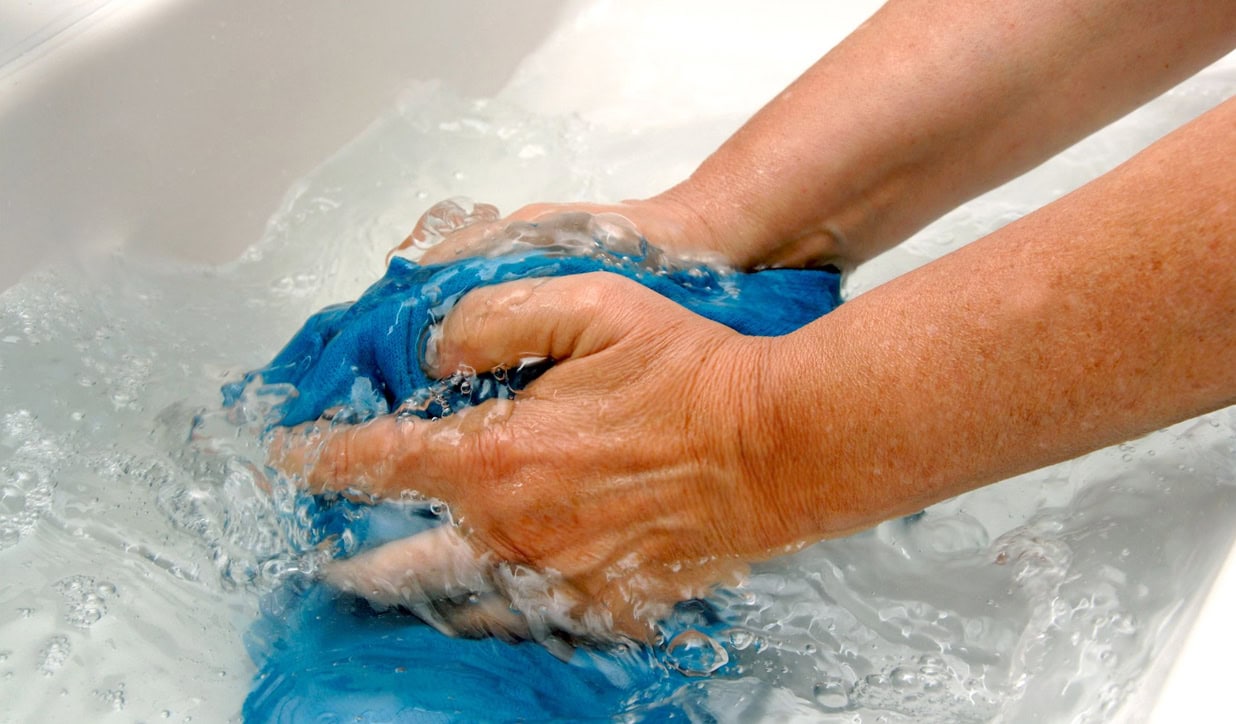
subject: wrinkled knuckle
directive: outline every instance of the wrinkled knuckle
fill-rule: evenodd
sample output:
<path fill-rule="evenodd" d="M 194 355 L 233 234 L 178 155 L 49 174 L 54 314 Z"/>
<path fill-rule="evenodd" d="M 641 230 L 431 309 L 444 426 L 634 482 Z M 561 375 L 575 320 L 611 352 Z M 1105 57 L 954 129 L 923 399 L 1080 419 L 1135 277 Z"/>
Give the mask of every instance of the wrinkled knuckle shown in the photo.
<path fill-rule="evenodd" d="M 334 436 L 328 445 L 322 446 L 325 454 L 321 455 L 314 466 L 316 475 L 324 484 L 333 485 L 347 476 L 351 470 L 353 462 L 356 458 L 356 442 L 355 435 L 350 432 Z"/>
<path fill-rule="evenodd" d="M 576 305 L 593 314 L 605 313 L 620 307 L 630 296 L 633 282 L 616 274 L 605 272 L 594 272 L 575 277 L 570 291 Z"/>
<path fill-rule="evenodd" d="M 471 442 L 468 456 L 475 470 L 481 484 L 487 484 L 504 478 L 503 462 L 506 457 L 504 450 L 504 439 L 499 430 L 499 426 L 490 424 L 477 430 L 471 437 Z"/>

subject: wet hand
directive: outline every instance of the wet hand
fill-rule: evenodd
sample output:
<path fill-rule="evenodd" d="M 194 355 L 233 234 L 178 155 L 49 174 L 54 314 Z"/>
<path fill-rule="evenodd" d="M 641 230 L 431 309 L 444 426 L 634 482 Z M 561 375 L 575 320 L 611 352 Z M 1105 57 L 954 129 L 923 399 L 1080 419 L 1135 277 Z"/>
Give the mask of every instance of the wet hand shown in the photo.
<path fill-rule="evenodd" d="M 436 421 L 388 416 L 363 425 L 331 427 L 323 422 L 301 428 L 274 453 L 281 468 L 299 474 L 315 489 L 352 490 L 393 499 L 410 492 L 449 503 L 453 523 L 332 564 L 327 579 L 376 602 L 409 607 L 450 631 L 539 638 L 556 630 L 580 636 L 602 636 L 616 632 L 644 640 L 655 638 L 655 624 L 678 601 L 704 596 L 717 584 L 734 582 L 747 560 L 765 557 L 783 542 L 768 524 L 778 519 L 775 499 L 761 484 L 750 457 L 762 425 L 746 402 L 758 388 L 771 339 L 747 337 L 697 316 L 622 276 L 599 273 L 520 281 L 476 290 L 465 296 L 444 321 L 433 373 L 515 367 L 528 358 L 552 358 L 557 364 L 512 400 L 493 400 Z"/>
<path fill-rule="evenodd" d="M 596 204 L 596 203 L 531 203 L 502 218 L 496 206 L 455 198 L 436 204 L 424 213 L 409 236 L 391 252 L 415 248 L 423 253 L 416 259 L 420 264 L 438 264 L 472 256 L 498 255 L 510 251 L 512 241 L 535 245 L 550 243 L 551 236 L 536 233 L 537 225 L 552 223 L 560 226 L 564 217 L 576 217 L 582 225 L 591 220 L 594 227 L 598 227 L 604 244 L 619 247 L 642 236 L 659 248 L 694 262 L 729 264 L 729 255 L 704 219 L 685 206 L 661 196 L 649 200 L 626 201 L 618 204 Z M 598 233 L 598 228 L 587 230 L 594 235 Z"/>

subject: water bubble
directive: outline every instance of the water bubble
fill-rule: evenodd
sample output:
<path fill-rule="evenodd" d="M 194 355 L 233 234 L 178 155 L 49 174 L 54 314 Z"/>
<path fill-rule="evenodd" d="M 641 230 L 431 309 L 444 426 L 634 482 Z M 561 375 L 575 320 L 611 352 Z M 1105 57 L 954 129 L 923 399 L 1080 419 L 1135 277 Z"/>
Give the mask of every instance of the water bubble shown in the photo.
<path fill-rule="evenodd" d="M 107 612 L 106 600 L 115 594 L 115 586 L 107 582 L 98 583 L 91 577 L 79 575 L 64 578 L 56 582 L 53 588 L 62 594 L 66 608 L 65 619 L 68 624 L 83 628 L 88 628 L 101 619 Z"/>
<path fill-rule="evenodd" d="M 906 667 L 895 667 L 889 674 L 888 679 L 893 686 L 900 688 L 909 688 L 917 686 L 919 683 L 918 673 L 913 669 Z"/>
<path fill-rule="evenodd" d="M 729 636 L 730 642 L 734 649 L 739 650 L 744 650 L 753 644 L 756 636 L 749 631 L 741 629 L 732 629 Z"/>
<path fill-rule="evenodd" d="M 125 695 L 124 684 L 122 683 L 113 688 L 104 690 L 95 689 L 94 694 L 114 711 L 122 711 L 125 707 Z"/>
<path fill-rule="evenodd" d="M 873 673 L 868 675 L 864 679 L 864 684 L 870 688 L 882 688 L 888 686 L 889 682 L 888 677 L 880 673 Z"/>
<path fill-rule="evenodd" d="M 845 681 L 834 677 L 829 677 L 817 682 L 812 690 L 816 703 L 826 712 L 839 712 L 850 708 L 850 691 Z"/>
<path fill-rule="evenodd" d="M 72 649 L 71 643 L 67 637 L 62 635 L 57 635 L 48 640 L 41 652 L 40 657 L 39 671 L 47 676 L 55 675 L 64 665 L 70 656 Z"/>
<path fill-rule="evenodd" d="M 689 676 L 705 676 L 718 670 L 728 662 L 729 657 L 724 648 L 708 635 L 695 629 L 689 629 L 674 637 L 666 647 L 666 653 L 671 664 L 681 672 Z"/>

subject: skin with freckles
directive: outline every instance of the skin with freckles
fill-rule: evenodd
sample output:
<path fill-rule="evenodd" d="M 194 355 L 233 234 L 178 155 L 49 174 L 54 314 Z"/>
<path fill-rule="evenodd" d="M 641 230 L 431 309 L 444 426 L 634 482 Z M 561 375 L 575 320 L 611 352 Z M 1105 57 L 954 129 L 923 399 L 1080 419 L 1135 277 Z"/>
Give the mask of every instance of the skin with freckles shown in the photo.
<path fill-rule="evenodd" d="M 696 315 L 620 276 L 601 273 L 509 283 L 467 295 L 446 317 L 438 355 L 441 373 L 463 366 L 480 369 L 515 365 L 526 356 L 546 356 L 560 361 L 514 400 L 494 400 L 437 421 L 390 417 L 325 436 L 323 444 L 291 446 L 280 465 L 306 471 L 307 481 L 316 488 L 356 487 L 380 496 L 396 497 L 411 484 L 421 494 L 450 501 L 452 513 L 475 547 L 503 561 L 553 572 L 557 589 L 625 632 L 645 635 L 644 624 L 664 616 L 671 602 L 699 596 L 763 550 L 769 534 L 748 525 L 737 535 L 714 524 L 717 519 L 743 520 L 759 503 L 760 492 L 743 466 L 741 396 L 762 364 L 762 340 L 746 337 Z M 440 536 L 434 544 L 454 561 L 445 575 L 417 565 L 419 576 L 444 597 L 452 594 L 450 576 L 468 568 Z M 392 589 L 372 573 L 381 568 L 388 584 L 405 564 L 379 565 L 370 560 L 362 591 Z M 309 450 L 319 455 L 312 466 L 299 457 Z"/>
<path fill-rule="evenodd" d="M 976 487 L 1068 458 L 1236 401 L 1236 168 L 1236 106 L 1226 102 L 1096 181 L 969 246 L 860 296 L 791 336 L 749 339 L 698 317 L 629 281 L 605 273 L 479 288 L 465 297 L 444 321 L 435 373 L 510 366 L 527 357 L 550 357 L 558 363 L 513 401 L 494 401 L 438 421 L 382 419 L 352 428 L 321 429 L 311 444 L 284 441 L 274 456 L 317 488 L 354 488 L 393 498 L 408 489 L 449 502 L 457 524 L 336 565 L 332 580 L 372 597 L 412 606 L 472 589 L 518 598 L 506 572 L 524 567 L 547 576 L 541 591 L 568 612 L 554 626 L 585 619 L 643 639 L 672 603 L 733 579 L 743 565 L 825 537 L 844 535 Z M 718 251 L 739 267 L 857 263 L 882 251 L 953 206 L 1019 173 L 1186 76 L 1236 43 L 1236 2 L 1021 2 L 894 0 L 766 107 L 683 183 L 652 199 L 583 209 L 622 213 L 654 243 L 682 252 Z M 528 633 L 528 600 L 515 600 L 522 616 L 501 604 L 460 616 L 469 631 Z M 483 251 L 496 225 L 457 234 L 425 255 L 427 262 Z M 567 206 L 522 208 L 513 218 L 532 220 Z"/>

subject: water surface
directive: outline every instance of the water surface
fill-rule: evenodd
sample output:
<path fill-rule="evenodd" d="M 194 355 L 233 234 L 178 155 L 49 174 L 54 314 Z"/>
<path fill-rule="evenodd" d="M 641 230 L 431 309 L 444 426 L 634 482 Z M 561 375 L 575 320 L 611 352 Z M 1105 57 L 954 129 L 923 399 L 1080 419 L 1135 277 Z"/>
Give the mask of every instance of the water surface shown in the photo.
<path fill-rule="evenodd" d="M 462 192 L 506 209 L 541 199 L 610 199 L 655 191 L 725 136 L 734 118 L 631 132 L 593 126 L 575 117 L 535 115 L 503 102 L 460 99 L 440 87 L 412 88 L 396 109 L 289 192 L 262 240 L 222 269 L 183 266 L 120 255 L 86 259 L 35 272 L 0 297 L 0 643 L 0 721 L 47 719 L 217 721 L 235 717 L 254 671 L 240 643 L 262 595 L 308 566 L 280 498 L 268 495 L 253 432 L 219 414 L 219 385 L 267 361 L 308 315 L 325 304 L 353 298 L 381 273 L 383 256 L 433 201 Z M 719 642 L 742 672 L 735 677 L 694 681 L 679 695 L 720 720 L 905 721 L 1065 720 L 1096 721 L 1144 715 L 1138 687 L 1162 674 L 1162 660 L 1230 544 L 1236 501 L 1236 417 L 1227 409 L 1142 439 L 955 498 L 916 516 L 757 567 L 747 584 L 720 596 L 739 623 Z M 1236 76 L 1219 67 L 1029 175 L 949 215 L 848 280 L 851 295 L 966 243 L 1082 183 L 1236 89 Z"/>

